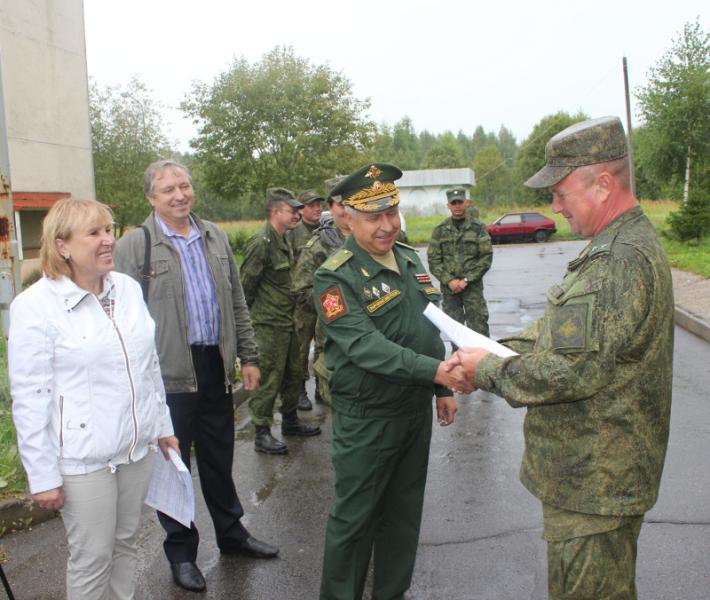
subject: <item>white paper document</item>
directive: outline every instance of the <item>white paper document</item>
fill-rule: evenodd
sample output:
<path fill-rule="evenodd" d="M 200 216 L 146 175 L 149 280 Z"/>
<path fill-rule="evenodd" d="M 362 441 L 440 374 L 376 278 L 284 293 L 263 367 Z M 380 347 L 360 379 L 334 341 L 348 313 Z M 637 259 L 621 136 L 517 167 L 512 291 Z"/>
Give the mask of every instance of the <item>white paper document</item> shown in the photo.
<path fill-rule="evenodd" d="M 145 504 L 168 515 L 185 526 L 189 528 L 195 516 L 194 490 L 190 473 L 176 451 L 169 447 L 170 461 L 166 461 L 160 451 L 155 459 L 153 472 L 146 499 Z"/>
<path fill-rule="evenodd" d="M 429 303 L 423 313 L 427 318 L 459 348 L 472 347 L 482 348 L 501 357 L 517 356 L 518 354 L 512 350 L 477 332 L 454 320 L 433 304 Z"/>

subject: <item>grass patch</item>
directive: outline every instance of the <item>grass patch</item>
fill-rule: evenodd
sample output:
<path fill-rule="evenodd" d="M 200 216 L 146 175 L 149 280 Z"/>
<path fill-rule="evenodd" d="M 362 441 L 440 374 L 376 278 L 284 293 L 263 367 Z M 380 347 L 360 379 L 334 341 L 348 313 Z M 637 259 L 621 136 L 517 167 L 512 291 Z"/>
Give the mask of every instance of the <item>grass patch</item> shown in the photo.
<path fill-rule="evenodd" d="M 0 497 L 6 497 L 28 492 L 26 475 L 18 455 L 16 435 L 11 416 L 9 387 L 7 373 L 7 360 L 6 341 L 4 337 L 0 335 Z"/>

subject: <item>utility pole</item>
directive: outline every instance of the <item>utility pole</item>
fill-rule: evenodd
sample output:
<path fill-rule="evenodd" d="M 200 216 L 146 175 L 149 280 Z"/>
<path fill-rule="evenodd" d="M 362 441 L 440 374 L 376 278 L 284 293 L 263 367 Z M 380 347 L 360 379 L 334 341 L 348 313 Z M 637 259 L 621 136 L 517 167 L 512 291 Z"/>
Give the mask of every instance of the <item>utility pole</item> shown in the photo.
<path fill-rule="evenodd" d="M 634 195 L 636 194 L 635 183 L 634 155 L 632 139 L 631 111 L 630 106 L 630 98 L 628 76 L 627 58 L 624 55 L 623 60 L 623 69 L 625 92 L 626 113 L 627 127 L 627 137 L 628 153 L 630 168 L 630 182 L 631 190 Z"/>
<path fill-rule="evenodd" d="M 7 337 L 9 329 L 9 306 L 13 299 L 21 290 L 21 267 L 19 257 L 13 210 L 6 118 L 2 72 L 2 62 L 0 59 L 0 318 L 2 322 L 3 334 Z"/>

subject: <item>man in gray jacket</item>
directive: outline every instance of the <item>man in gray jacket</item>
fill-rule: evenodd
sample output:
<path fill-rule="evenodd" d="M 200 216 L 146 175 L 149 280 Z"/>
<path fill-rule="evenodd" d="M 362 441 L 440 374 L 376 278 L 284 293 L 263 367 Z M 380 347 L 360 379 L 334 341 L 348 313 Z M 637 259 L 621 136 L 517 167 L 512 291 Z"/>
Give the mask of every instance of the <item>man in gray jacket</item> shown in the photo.
<path fill-rule="evenodd" d="M 211 222 L 201 220 L 191 212 L 195 198 L 189 171 L 178 163 L 164 160 L 151 164 L 144 174 L 144 192 L 153 209 L 141 228 L 134 229 L 117 242 L 115 257 L 116 269 L 132 276 L 143 285 L 150 314 L 155 321 L 159 360 L 174 428 L 179 441 L 183 461 L 190 468 L 190 451 L 193 444 L 204 498 L 213 520 L 218 546 L 223 554 L 242 553 L 261 558 L 273 558 L 279 553 L 277 548 L 252 537 L 241 522 L 243 511 L 232 478 L 234 419 L 231 387 L 234 381 L 236 358 L 240 360 L 244 389 L 253 390 L 259 386 L 258 350 L 237 269 L 226 234 Z M 192 591 L 203 591 L 207 585 L 196 563 L 199 535 L 194 523 L 188 528 L 159 511 L 158 517 L 167 534 L 164 547 L 176 585 Z M 149 262 L 149 273 L 143 274 L 146 258 Z M 145 250 L 149 238 L 149 255 Z"/>

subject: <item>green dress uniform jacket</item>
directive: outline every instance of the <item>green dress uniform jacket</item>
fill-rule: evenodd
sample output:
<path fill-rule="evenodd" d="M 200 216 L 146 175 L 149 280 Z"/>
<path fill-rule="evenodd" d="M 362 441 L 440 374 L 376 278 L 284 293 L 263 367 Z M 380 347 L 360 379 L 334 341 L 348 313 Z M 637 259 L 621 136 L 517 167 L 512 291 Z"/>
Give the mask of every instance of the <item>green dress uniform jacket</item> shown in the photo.
<path fill-rule="evenodd" d="M 570 263 L 563 281 L 548 290 L 545 315 L 521 334 L 501 341 L 522 355 L 505 359 L 489 354 L 477 365 L 476 386 L 504 397 L 512 407 L 528 407 L 524 429 L 526 446 L 520 476 L 524 485 L 545 503 L 571 511 L 590 514 L 628 516 L 642 514 L 656 503 L 668 440 L 671 400 L 674 321 L 674 306 L 670 268 L 657 235 L 639 206 L 618 217 L 594 238 L 577 259 Z"/>
<path fill-rule="evenodd" d="M 284 236 L 280 236 L 268 222 L 253 235 L 247 243 L 244 258 L 240 272 L 245 297 L 254 325 L 278 327 L 283 330 L 294 330 L 293 314 L 295 301 L 292 289 L 292 272 L 294 264 L 293 253 Z"/>
<path fill-rule="evenodd" d="M 342 248 L 317 270 L 314 279 L 314 299 L 320 322 L 327 336 L 325 350 L 327 367 L 332 371 L 331 388 L 334 410 L 355 416 L 366 417 L 390 417 L 420 411 L 430 411 L 432 397 L 435 391 L 433 379 L 445 352 L 438 330 L 421 314 L 429 302 L 439 300 L 440 295 L 414 249 L 399 243 L 395 245 L 394 252 L 401 275 L 390 271 L 364 251 L 351 235 Z M 452 395 L 446 388 L 437 388 L 437 395 Z"/>

